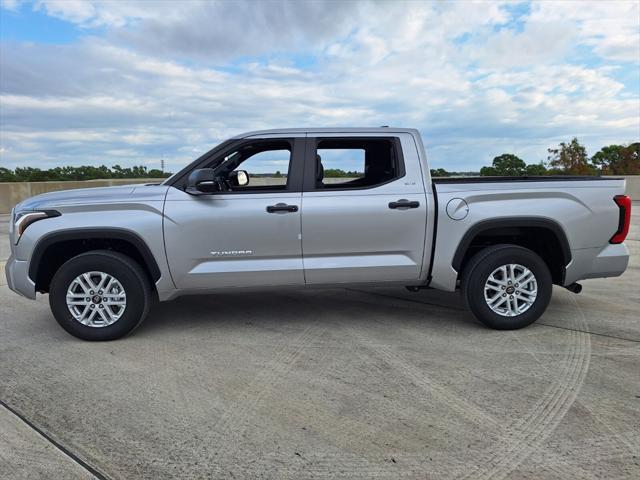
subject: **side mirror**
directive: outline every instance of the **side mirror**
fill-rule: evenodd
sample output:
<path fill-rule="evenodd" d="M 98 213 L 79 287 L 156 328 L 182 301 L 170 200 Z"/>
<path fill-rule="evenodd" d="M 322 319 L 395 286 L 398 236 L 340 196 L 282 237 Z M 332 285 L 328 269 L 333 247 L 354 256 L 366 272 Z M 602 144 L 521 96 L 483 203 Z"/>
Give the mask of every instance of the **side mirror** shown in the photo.
<path fill-rule="evenodd" d="M 249 184 L 249 173 L 244 170 L 237 170 L 230 173 L 228 179 L 232 186 L 242 187 Z"/>
<path fill-rule="evenodd" d="M 195 170 L 188 176 L 186 192 L 193 195 L 198 195 L 214 193 L 220 190 L 217 180 L 214 175 L 214 170 L 209 168 Z"/>

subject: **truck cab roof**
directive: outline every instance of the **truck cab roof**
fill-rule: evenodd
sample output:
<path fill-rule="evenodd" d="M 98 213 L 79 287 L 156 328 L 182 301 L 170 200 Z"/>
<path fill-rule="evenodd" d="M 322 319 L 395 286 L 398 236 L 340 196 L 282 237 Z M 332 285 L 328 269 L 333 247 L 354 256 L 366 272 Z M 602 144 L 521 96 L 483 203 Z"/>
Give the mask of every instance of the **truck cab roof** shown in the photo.
<path fill-rule="evenodd" d="M 328 134 L 343 133 L 347 134 L 362 133 L 370 134 L 371 133 L 403 133 L 418 134 L 417 129 L 408 128 L 386 127 L 334 127 L 326 127 L 322 128 L 288 128 L 261 130 L 242 133 L 231 138 L 240 139 L 260 136 L 271 135 L 304 134 Z"/>

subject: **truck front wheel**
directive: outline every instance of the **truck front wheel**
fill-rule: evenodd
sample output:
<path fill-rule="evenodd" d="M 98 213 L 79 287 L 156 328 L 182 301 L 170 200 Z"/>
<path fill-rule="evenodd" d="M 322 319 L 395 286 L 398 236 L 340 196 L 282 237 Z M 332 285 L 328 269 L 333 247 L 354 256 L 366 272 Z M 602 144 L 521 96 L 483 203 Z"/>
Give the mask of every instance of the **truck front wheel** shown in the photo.
<path fill-rule="evenodd" d="M 496 329 L 505 330 L 522 328 L 536 321 L 546 310 L 552 294 L 552 277 L 546 264 L 534 251 L 514 245 L 504 244 L 486 248 L 476 254 L 468 263 L 463 271 L 461 286 L 463 296 L 469 308 L 477 319 L 487 326 Z"/>
<path fill-rule="evenodd" d="M 111 340 L 119 338 L 133 331 L 145 318 L 151 302 L 151 291 L 148 280 L 143 270 L 132 258 L 116 252 L 102 250 L 87 252 L 72 258 L 62 265 L 55 274 L 50 284 L 49 299 L 51 309 L 57 321 L 68 333 L 85 340 Z"/>

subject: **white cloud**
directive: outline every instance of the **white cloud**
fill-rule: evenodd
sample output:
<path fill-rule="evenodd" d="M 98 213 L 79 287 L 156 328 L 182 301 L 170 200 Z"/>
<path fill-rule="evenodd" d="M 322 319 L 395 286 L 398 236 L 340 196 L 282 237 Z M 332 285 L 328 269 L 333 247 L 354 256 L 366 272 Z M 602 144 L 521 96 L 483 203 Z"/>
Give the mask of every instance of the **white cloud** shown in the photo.
<path fill-rule="evenodd" d="M 179 10 L 169 2 L 140 0 L 136 1 L 102 0 L 35 0 L 34 9 L 44 12 L 53 17 L 77 24 L 83 27 L 122 27 L 140 19 L 150 19 Z M 191 4 L 194 0 L 183 3 Z"/>
<path fill-rule="evenodd" d="M 551 21 L 570 21 L 570 25 L 577 33 L 585 44 L 591 46 L 597 54 L 606 59 L 634 62 L 640 62 L 640 1 L 621 1 L 609 0 L 598 2 L 555 1 L 533 2 L 531 16 L 529 21 L 533 23 L 545 23 Z"/>
<path fill-rule="evenodd" d="M 5 9 L 11 11 L 17 11 L 20 7 L 24 0 L 0 0 L 0 7 L 1 9 Z"/>
<path fill-rule="evenodd" d="M 228 136 L 247 130 L 292 126 L 372 126 L 386 124 L 417 127 L 423 132 L 433 165 L 453 169 L 477 169 L 496 155 L 510 150 L 533 162 L 543 159 L 549 146 L 577 134 L 592 152 L 606 142 L 625 143 L 640 138 L 640 93 L 633 88 L 639 81 L 638 59 L 629 68 L 638 26 L 627 18 L 639 9 L 624 3 L 606 10 L 556 2 L 534 3 L 520 30 L 513 27 L 509 11 L 499 2 L 405 3 L 400 2 L 327 4 L 317 2 L 279 3 L 234 3 L 184 2 L 180 4 L 140 2 L 56 2 L 43 0 L 35 7 L 85 28 L 98 25 L 108 28 L 105 38 L 91 37 L 67 46 L 5 43 L 0 47 L 0 163 L 8 165 L 29 164 L 154 162 L 163 157 L 174 170 Z M 577 47 L 591 49 L 602 58 L 597 67 L 575 58 Z"/>

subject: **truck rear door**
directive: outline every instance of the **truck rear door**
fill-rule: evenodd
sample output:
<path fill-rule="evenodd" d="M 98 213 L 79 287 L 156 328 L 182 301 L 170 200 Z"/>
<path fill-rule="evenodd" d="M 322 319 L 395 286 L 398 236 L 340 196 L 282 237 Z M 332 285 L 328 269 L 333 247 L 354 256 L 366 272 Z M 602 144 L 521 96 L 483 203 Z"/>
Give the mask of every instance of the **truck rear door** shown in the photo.
<path fill-rule="evenodd" d="M 318 284 L 399 281 L 414 282 L 420 279 L 424 252 L 427 208 L 420 164 L 415 144 L 409 134 L 399 133 L 394 135 L 368 134 L 309 135 L 307 139 L 302 206 L 302 244 L 305 278 L 306 284 Z"/>

